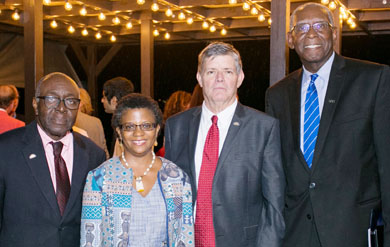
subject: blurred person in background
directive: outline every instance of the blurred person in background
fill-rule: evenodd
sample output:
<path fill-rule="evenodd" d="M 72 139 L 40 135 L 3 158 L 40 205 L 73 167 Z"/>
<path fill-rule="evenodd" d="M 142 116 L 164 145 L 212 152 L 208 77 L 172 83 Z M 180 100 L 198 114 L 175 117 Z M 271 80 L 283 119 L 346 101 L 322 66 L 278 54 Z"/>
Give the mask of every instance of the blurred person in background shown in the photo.
<path fill-rule="evenodd" d="M 13 129 L 25 126 L 25 123 L 21 121 L 14 118 L 16 114 L 15 112 L 18 105 L 18 100 L 19 96 L 15 86 L 11 85 L 0 85 L 0 134 Z"/>
<path fill-rule="evenodd" d="M 189 108 L 190 108 L 202 105 L 204 98 L 203 99 L 203 94 L 202 87 L 198 84 L 197 83 L 193 90 L 191 97 Z"/>

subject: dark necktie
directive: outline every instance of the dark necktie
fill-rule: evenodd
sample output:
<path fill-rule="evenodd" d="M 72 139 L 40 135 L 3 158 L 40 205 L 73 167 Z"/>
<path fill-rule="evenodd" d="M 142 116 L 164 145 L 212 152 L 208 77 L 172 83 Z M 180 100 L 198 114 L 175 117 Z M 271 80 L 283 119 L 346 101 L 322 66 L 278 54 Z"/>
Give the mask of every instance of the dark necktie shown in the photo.
<path fill-rule="evenodd" d="M 204 148 L 201 168 L 199 176 L 197 195 L 195 229 L 195 247 L 215 247 L 215 236 L 213 224 L 212 199 L 212 188 L 213 180 L 218 160 L 219 146 L 219 130 L 217 125 L 218 117 L 214 115 L 212 118 L 212 124 L 208 132 L 205 143 Z"/>
<path fill-rule="evenodd" d="M 303 138 L 304 143 L 303 148 L 304 146 L 304 156 L 308 166 L 311 168 L 312 164 L 317 137 L 319 127 L 320 119 L 319 107 L 318 94 L 314 83 L 318 76 L 318 74 L 311 74 L 311 80 L 309 86 L 307 90 L 305 102 L 304 125 L 304 140 Z"/>
<path fill-rule="evenodd" d="M 56 182 L 56 195 L 57 201 L 61 214 L 62 216 L 63 214 L 69 197 L 70 191 L 70 182 L 68 173 L 65 161 L 64 160 L 61 155 L 62 147 L 63 149 L 63 143 L 61 142 L 50 142 L 51 145 L 52 143 L 53 148 L 54 160 L 55 164 Z"/>

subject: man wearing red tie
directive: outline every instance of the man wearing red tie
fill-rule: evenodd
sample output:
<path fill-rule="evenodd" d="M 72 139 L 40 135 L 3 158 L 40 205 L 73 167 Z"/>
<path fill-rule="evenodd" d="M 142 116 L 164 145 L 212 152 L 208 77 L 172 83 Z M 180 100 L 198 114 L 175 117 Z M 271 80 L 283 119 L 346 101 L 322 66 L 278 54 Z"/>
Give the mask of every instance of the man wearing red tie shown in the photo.
<path fill-rule="evenodd" d="M 237 99 L 237 90 L 243 82 L 244 76 L 240 54 L 232 45 L 220 42 L 214 42 L 207 46 L 199 55 L 197 79 L 203 90 L 204 100 L 203 105 L 189 110 L 169 118 L 166 123 L 165 136 L 166 157 L 180 166 L 191 177 L 195 215 L 195 247 L 235 247 L 239 246 L 258 247 L 279 247 L 284 234 L 284 223 L 283 216 L 285 180 L 281 159 L 279 128 L 279 124 L 277 120 L 263 113 L 240 104 Z"/>
<path fill-rule="evenodd" d="M 42 78 L 38 83 L 33 103 L 36 116 L 36 120 L 24 127 L 16 129 L 0 135 L 0 247 L 72 247 L 79 246 L 80 236 L 81 202 L 83 189 L 87 173 L 105 160 L 105 152 L 89 139 L 77 133 L 71 131 L 77 115 L 79 104 L 79 90 L 75 82 L 69 77 L 61 73 L 52 73 Z"/>

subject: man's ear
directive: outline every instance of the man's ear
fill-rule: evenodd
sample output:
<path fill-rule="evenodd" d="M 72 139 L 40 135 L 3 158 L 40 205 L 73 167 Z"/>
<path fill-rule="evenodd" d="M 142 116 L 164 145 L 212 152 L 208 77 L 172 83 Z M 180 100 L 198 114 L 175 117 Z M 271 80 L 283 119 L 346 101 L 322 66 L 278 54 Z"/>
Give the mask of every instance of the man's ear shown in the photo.
<path fill-rule="evenodd" d="M 114 107 L 115 110 L 118 102 L 118 101 L 116 96 L 113 96 L 110 101 L 110 105 Z"/>
<path fill-rule="evenodd" d="M 199 72 L 197 72 L 196 77 L 199 84 L 202 89 L 203 86 L 202 78 Z"/>
<path fill-rule="evenodd" d="M 38 114 L 38 101 L 37 103 L 35 96 L 32 101 L 32 105 L 34 109 L 34 110 L 36 117 Z"/>
<path fill-rule="evenodd" d="M 6 106 L 6 109 L 5 109 L 8 115 L 10 115 L 14 110 L 16 101 L 14 99 L 7 108 Z"/>
<path fill-rule="evenodd" d="M 294 49 L 295 48 L 293 40 L 293 37 L 291 32 L 288 32 L 287 35 L 287 39 L 288 45 L 290 49 Z"/>

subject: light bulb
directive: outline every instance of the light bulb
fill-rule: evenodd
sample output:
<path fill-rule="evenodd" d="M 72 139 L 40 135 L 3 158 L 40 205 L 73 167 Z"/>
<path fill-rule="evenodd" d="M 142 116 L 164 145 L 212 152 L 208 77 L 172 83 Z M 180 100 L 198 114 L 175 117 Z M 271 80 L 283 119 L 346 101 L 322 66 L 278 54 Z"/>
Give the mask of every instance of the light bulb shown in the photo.
<path fill-rule="evenodd" d="M 321 2 L 323 5 L 327 5 L 329 2 L 329 0 L 321 0 Z"/>
<path fill-rule="evenodd" d="M 329 7 L 332 11 L 333 10 L 337 8 L 337 4 L 333 1 L 329 3 Z"/>
<path fill-rule="evenodd" d="M 81 33 L 83 36 L 87 36 L 88 34 L 88 30 L 85 28 L 84 28 Z"/>
<path fill-rule="evenodd" d="M 354 22 L 353 21 L 350 25 L 351 30 L 352 29 L 355 29 L 356 27 L 356 23 Z"/>
<path fill-rule="evenodd" d="M 186 18 L 185 14 L 181 11 L 178 16 L 178 17 L 180 20 L 184 20 Z"/>
<path fill-rule="evenodd" d="M 229 4 L 237 4 L 237 0 L 229 0 Z"/>
<path fill-rule="evenodd" d="M 265 17 L 264 14 L 260 14 L 258 17 L 258 21 L 263 22 L 265 21 Z"/>
<path fill-rule="evenodd" d="M 382 2 L 383 4 L 387 4 L 387 0 L 383 0 Z"/>
<path fill-rule="evenodd" d="M 51 0 L 44 0 L 43 3 L 45 5 L 49 5 L 51 2 Z"/>
<path fill-rule="evenodd" d="M 169 8 L 168 8 L 165 13 L 167 17 L 173 16 L 172 15 L 173 13 L 171 9 Z"/>
<path fill-rule="evenodd" d="M 203 29 L 205 29 L 209 28 L 209 23 L 207 21 L 203 21 L 202 26 Z"/>
<path fill-rule="evenodd" d="M 223 36 L 227 34 L 227 31 L 224 27 L 221 31 L 221 35 L 223 35 Z"/>
<path fill-rule="evenodd" d="M 244 2 L 242 8 L 244 9 L 242 10 L 248 11 L 250 9 L 250 5 L 246 2 Z"/>
<path fill-rule="evenodd" d="M 87 13 L 86 7 L 84 5 L 80 10 L 80 12 L 79 10 L 80 15 L 85 16 Z"/>
<path fill-rule="evenodd" d="M 164 38 L 168 40 L 169 38 L 170 40 L 170 35 L 167 31 L 164 36 Z"/>
<path fill-rule="evenodd" d="M 213 26 L 210 26 L 209 30 L 211 31 L 209 32 L 215 32 L 216 30 L 216 29 L 215 25 L 211 25 Z"/>
<path fill-rule="evenodd" d="M 272 23 L 272 19 L 270 17 L 268 20 L 268 25 L 271 25 Z"/>
<path fill-rule="evenodd" d="M 157 3 L 153 3 L 151 6 L 151 10 L 155 12 L 159 10 L 159 7 Z"/>
<path fill-rule="evenodd" d="M 18 10 L 15 10 L 13 14 L 12 15 L 12 19 L 16 21 L 18 21 L 20 18 L 20 14 L 19 16 Z"/>
<path fill-rule="evenodd" d="M 53 19 L 50 23 L 51 28 L 53 28 L 54 29 L 58 27 L 58 25 L 56 21 L 54 20 Z"/>
<path fill-rule="evenodd" d="M 131 29 L 133 26 L 132 22 L 130 21 L 126 23 L 126 27 L 127 29 Z"/>
<path fill-rule="evenodd" d="M 139 5 L 143 5 L 145 2 L 145 0 L 137 0 L 137 4 Z"/>
<path fill-rule="evenodd" d="M 100 38 L 101 40 L 102 36 L 100 32 L 98 32 L 95 34 L 95 38 L 99 40 Z"/>
<path fill-rule="evenodd" d="M 98 19 L 102 21 L 106 19 L 106 17 L 104 13 L 102 12 L 100 12 L 98 16 Z"/>
<path fill-rule="evenodd" d="M 159 37 L 159 32 L 156 28 L 153 32 L 153 35 L 157 37 L 158 35 Z"/>
<path fill-rule="evenodd" d="M 353 22 L 354 24 L 353 18 L 349 17 L 351 18 L 348 18 L 347 23 L 351 25 Z"/>
<path fill-rule="evenodd" d="M 116 37 L 113 35 L 111 35 L 110 40 L 111 42 L 115 42 L 116 41 Z"/>
<path fill-rule="evenodd" d="M 119 17 L 115 16 L 112 20 L 112 22 L 116 25 L 120 24 L 120 20 Z"/>
<path fill-rule="evenodd" d="M 65 10 L 69 11 L 72 10 L 73 7 L 71 3 L 67 1 L 64 6 Z"/>
<path fill-rule="evenodd" d="M 259 12 L 258 11 L 256 7 L 254 5 L 251 10 L 251 14 L 254 15 L 258 15 Z"/>
<path fill-rule="evenodd" d="M 71 25 L 68 27 L 68 32 L 71 33 L 71 34 L 75 32 L 75 28 Z"/>
<path fill-rule="evenodd" d="M 189 17 L 187 20 L 187 24 L 191 25 L 194 21 L 192 17 Z"/>

